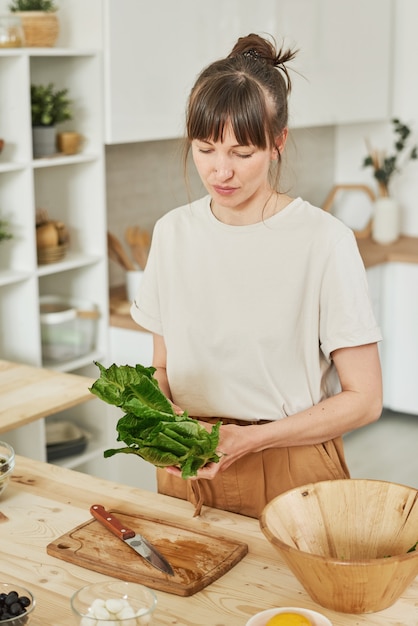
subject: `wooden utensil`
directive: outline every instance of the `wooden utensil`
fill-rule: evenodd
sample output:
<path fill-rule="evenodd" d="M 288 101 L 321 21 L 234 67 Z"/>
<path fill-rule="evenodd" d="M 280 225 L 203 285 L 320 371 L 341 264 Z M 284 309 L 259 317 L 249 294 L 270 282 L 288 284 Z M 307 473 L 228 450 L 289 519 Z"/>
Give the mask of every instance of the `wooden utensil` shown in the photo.
<path fill-rule="evenodd" d="M 125 239 L 131 249 L 133 257 L 140 269 L 144 270 L 147 261 L 151 239 L 150 233 L 146 230 L 142 229 L 138 226 L 129 226 L 125 232 Z"/>
<path fill-rule="evenodd" d="M 116 236 L 108 231 L 107 234 L 108 251 L 109 257 L 120 265 L 126 270 L 132 271 L 136 269 L 133 263 L 129 257 L 126 253 L 122 245 Z"/>

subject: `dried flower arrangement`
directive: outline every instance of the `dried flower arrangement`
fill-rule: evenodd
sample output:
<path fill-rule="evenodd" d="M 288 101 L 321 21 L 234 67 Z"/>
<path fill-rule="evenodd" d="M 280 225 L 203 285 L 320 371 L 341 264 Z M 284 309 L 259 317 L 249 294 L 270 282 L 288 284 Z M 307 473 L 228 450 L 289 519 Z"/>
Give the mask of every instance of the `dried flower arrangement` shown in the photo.
<path fill-rule="evenodd" d="M 384 151 L 380 151 L 372 148 L 366 140 L 368 155 L 363 162 L 363 167 L 371 166 L 373 169 L 373 174 L 378 183 L 380 195 L 384 197 L 389 196 L 389 185 L 392 177 L 396 172 L 400 172 L 402 167 L 410 160 L 414 160 L 418 158 L 418 149 L 416 144 L 405 153 L 407 146 L 407 141 L 411 131 L 409 127 L 401 122 L 398 118 L 394 118 L 392 122 L 394 126 L 395 140 L 394 147 L 395 153 L 388 156 Z M 402 163 L 400 163 L 401 155 L 403 155 Z"/>

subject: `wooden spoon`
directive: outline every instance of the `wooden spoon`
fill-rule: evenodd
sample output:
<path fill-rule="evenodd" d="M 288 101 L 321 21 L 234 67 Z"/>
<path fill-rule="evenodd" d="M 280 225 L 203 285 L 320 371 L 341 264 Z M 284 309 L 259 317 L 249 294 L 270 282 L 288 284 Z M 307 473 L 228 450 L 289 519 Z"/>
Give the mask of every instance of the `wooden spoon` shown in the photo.
<path fill-rule="evenodd" d="M 135 267 L 133 263 L 126 253 L 118 238 L 108 231 L 107 236 L 108 247 L 109 257 L 113 260 L 117 262 L 126 270 L 130 271 L 134 271 Z"/>
<path fill-rule="evenodd" d="M 149 232 L 137 226 L 129 226 L 125 232 L 125 238 L 131 249 L 134 260 L 143 271 L 147 261 L 151 238 Z"/>

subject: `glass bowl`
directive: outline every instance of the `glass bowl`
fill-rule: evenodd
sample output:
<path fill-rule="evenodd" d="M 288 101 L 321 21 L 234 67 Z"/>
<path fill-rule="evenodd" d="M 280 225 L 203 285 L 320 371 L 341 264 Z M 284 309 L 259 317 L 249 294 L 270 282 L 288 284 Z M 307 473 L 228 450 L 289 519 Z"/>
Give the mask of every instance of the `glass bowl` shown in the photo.
<path fill-rule="evenodd" d="M 13 448 L 8 444 L 6 442 L 0 441 L 0 495 L 4 492 L 9 482 L 11 476 L 13 472 L 15 463 L 15 453 Z"/>
<path fill-rule="evenodd" d="M 153 613 L 156 607 L 157 601 L 155 592 L 140 584 L 121 581 L 109 581 L 90 584 L 77 591 L 71 598 L 71 605 L 73 612 L 79 619 L 79 626 L 110 626 L 143 626 L 152 624 Z"/>
<path fill-rule="evenodd" d="M 34 611 L 36 602 L 32 593 L 22 586 L 12 583 L 0 583 L 0 622 L 0 626 L 26 626 L 30 621 Z M 23 613 L 17 614 L 19 608 L 15 606 L 15 602 L 11 602 L 13 592 L 17 593 L 18 603 Z M 10 617 L 1 620 L 1 618 L 7 605 L 8 608 L 7 613 Z M 16 612 L 14 616 L 12 612 Z"/>

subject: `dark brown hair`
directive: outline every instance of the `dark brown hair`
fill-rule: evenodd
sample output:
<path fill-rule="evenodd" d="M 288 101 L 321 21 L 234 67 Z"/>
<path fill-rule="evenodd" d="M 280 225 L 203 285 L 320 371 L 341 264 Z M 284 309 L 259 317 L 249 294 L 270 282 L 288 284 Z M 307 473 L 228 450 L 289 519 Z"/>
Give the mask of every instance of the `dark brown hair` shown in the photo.
<path fill-rule="evenodd" d="M 198 77 L 189 97 L 186 118 L 186 128 L 187 142 L 185 154 L 186 160 L 193 139 L 218 141 L 222 139 L 226 124 L 230 123 L 238 143 L 244 145 L 251 144 L 261 149 L 275 146 L 277 137 L 281 136 L 288 123 L 288 106 L 287 101 L 291 88 L 291 83 L 286 63 L 294 58 L 296 51 L 279 49 L 278 53 L 273 42 L 256 34 L 239 38 L 228 57 L 214 62 L 204 69 Z"/>

